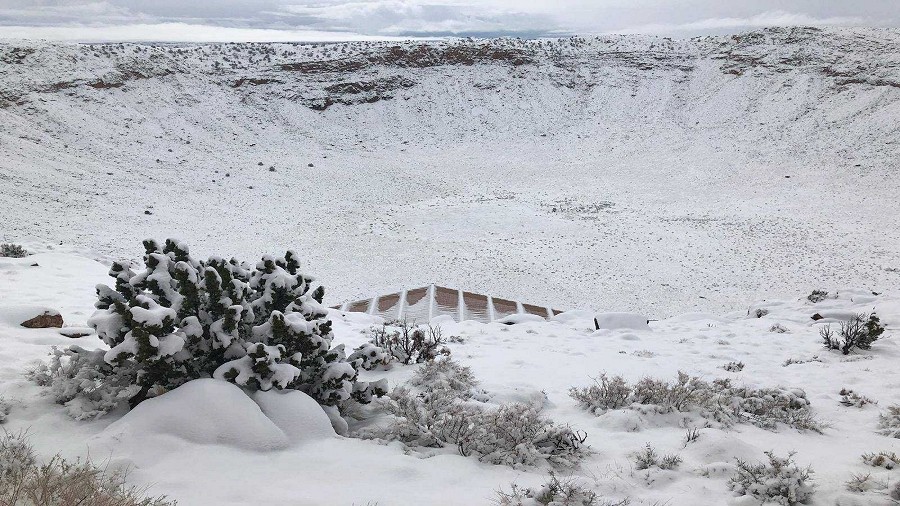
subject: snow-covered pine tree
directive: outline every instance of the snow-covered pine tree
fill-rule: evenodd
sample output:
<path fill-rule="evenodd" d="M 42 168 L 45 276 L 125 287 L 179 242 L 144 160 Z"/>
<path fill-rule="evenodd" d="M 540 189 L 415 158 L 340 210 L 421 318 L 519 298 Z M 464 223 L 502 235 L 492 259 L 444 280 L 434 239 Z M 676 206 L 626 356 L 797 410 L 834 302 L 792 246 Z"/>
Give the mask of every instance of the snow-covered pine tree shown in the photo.
<path fill-rule="evenodd" d="M 324 289 L 320 286 L 313 289 L 313 279 L 302 275 L 296 253 L 289 251 L 282 258 L 267 256 L 255 265 L 213 257 L 204 262 L 192 258 L 185 244 L 169 239 L 163 247 L 153 240 L 145 241 L 144 269 L 137 273 L 123 263 L 114 263 L 109 273 L 115 280 L 115 288 L 98 285 L 98 310 L 88 322 L 110 348 L 103 357 L 120 378 L 124 372 L 141 390 L 129 400 L 132 407 L 141 401 L 193 379 L 213 376 L 232 381 L 248 389 L 292 388 L 304 391 L 323 405 L 334 406 L 351 399 L 364 403 L 385 393 L 386 386 L 383 382 L 369 383 L 357 381 L 358 362 L 347 360 L 342 346 L 332 347 L 333 335 L 326 308 L 322 304 Z"/>

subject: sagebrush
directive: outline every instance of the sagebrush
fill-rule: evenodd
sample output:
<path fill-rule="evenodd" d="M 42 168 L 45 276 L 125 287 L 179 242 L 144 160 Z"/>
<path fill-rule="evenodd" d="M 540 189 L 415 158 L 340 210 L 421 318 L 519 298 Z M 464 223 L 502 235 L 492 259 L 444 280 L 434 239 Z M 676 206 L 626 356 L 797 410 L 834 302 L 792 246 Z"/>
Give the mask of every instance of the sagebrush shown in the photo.
<path fill-rule="evenodd" d="M 737 459 L 737 467 L 736 474 L 731 477 L 729 484 L 732 490 L 741 495 L 748 495 L 764 502 L 772 502 L 786 506 L 792 506 L 799 503 L 807 504 L 811 499 L 815 490 L 811 481 L 812 470 L 808 467 L 803 469 L 796 465 L 793 460 L 794 453 L 790 453 L 785 457 L 779 457 L 770 451 L 765 453 L 769 461 L 753 464 Z"/>
<path fill-rule="evenodd" d="M 682 462 L 682 458 L 676 454 L 668 454 L 661 456 L 655 450 L 648 442 L 643 449 L 632 454 L 635 465 L 635 469 L 640 470 L 645 470 L 654 467 L 664 470 L 672 470 L 677 468 Z"/>
<path fill-rule="evenodd" d="M 484 462 L 520 467 L 536 466 L 545 463 L 560 466 L 575 466 L 586 453 L 585 443 L 586 434 L 553 422 L 542 415 L 540 406 L 521 403 L 488 404 L 473 399 L 473 388 L 476 383 L 469 369 L 444 361 L 426 365 L 414 377 L 409 385 L 395 388 L 382 403 L 391 417 L 388 424 L 361 430 L 360 437 L 402 442 L 410 448 L 453 448 L 461 455 L 474 457 Z"/>
<path fill-rule="evenodd" d="M 878 402 L 868 397 L 857 393 L 850 389 L 842 388 L 839 394 L 841 397 L 840 403 L 845 406 L 851 407 L 862 408 L 869 404 L 877 404 Z"/>
<path fill-rule="evenodd" d="M 597 493 L 591 490 L 580 481 L 574 478 L 561 479 L 551 471 L 547 480 L 540 488 L 521 487 L 512 483 L 510 493 L 499 489 L 495 503 L 501 506 L 530 506 L 534 505 L 555 506 L 625 506 L 629 504 L 629 499 L 613 500 L 601 499 Z"/>
<path fill-rule="evenodd" d="M 882 451 L 875 453 L 866 453 L 861 456 L 862 461 L 866 464 L 873 467 L 879 467 L 890 470 L 900 466 L 900 456 L 893 452 Z"/>
<path fill-rule="evenodd" d="M 4 433 L 0 438 L 0 504 L 14 506 L 172 506 L 177 503 L 163 496 L 153 497 L 145 495 L 145 490 L 126 484 L 126 474 L 121 471 L 110 471 L 88 460 L 71 462 L 57 455 L 44 463 L 39 463 L 24 433 Z"/>
<path fill-rule="evenodd" d="M 796 428 L 821 432 L 823 426 L 814 417 L 804 391 L 798 389 L 770 388 L 756 389 L 733 385 L 729 379 L 715 379 L 710 383 L 679 371 L 676 381 L 671 382 L 647 377 L 630 386 L 620 375 L 610 378 L 603 374 L 588 387 L 570 389 L 569 394 L 584 408 L 600 416 L 610 409 L 631 408 L 649 408 L 659 413 L 682 412 L 695 412 L 706 418 L 728 426 L 738 422 L 748 422 L 763 428 L 774 429 L 779 422 Z"/>

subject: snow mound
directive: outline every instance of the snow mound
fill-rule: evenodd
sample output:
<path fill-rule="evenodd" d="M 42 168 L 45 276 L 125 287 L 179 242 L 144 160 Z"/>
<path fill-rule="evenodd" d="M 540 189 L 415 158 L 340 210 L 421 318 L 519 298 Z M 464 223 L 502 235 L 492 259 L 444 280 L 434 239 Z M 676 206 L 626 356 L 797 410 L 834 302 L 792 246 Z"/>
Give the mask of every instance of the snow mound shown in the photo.
<path fill-rule="evenodd" d="M 506 325 L 511 325 L 525 323 L 543 322 L 546 321 L 543 317 L 536 315 L 525 313 L 520 314 L 513 314 L 497 320 L 495 320 L 499 323 Z"/>
<path fill-rule="evenodd" d="M 597 329 L 606 329 L 610 330 L 619 329 L 646 330 L 650 330 L 647 317 L 641 314 L 620 312 L 610 312 L 608 313 L 599 313 L 595 315 L 595 324 Z"/>
<path fill-rule="evenodd" d="M 271 420 L 267 417 L 256 403 L 238 387 L 228 382 L 212 379 L 196 379 L 160 396 L 146 400 L 108 427 L 104 432 L 119 440 L 130 439 L 145 441 L 153 436 L 171 436 L 194 443 L 222 445 L 257 451 L 270 451 L 288 447 L 288 436 Z M 280 412 L 278 416 L 285 416 L 286 412 Z"/>
<path fill-rule="evenodd" d="M 49 307 L 37 305 L 17 305 L 15 306 L 0 306 L 0 324 L 15 327 L 20 327 L 22 323 L 33 318 L 46 314 L 55 316 L 60 314 L 59 311 Z"/>
<path fill-rule="evenodd" d="M 281 391 L 272 390 L 268 391 L 259 391 L 253 394 L 252 399 L 256 402 L 263 412 L 287 437 L 293 443 L 297 443 L 327 438 L 336 435 L 329 417 L 318 403 L 303 392 L 292 390 Z"/>

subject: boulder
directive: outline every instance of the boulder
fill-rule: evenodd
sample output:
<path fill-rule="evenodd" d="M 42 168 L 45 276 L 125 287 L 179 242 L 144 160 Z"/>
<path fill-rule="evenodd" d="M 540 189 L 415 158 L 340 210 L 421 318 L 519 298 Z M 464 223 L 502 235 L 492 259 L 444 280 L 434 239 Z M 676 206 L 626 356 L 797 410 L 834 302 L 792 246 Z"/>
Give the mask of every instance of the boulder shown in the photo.
<path fill-rule="evenodd" d="M 64 336 L 70 338 L 74 339 L 94 334 L 94 330 L 90 328 L 84 327 L 68 327 L 60 330 L 59 333 Z"/>
<path fill-rule="evenodd" d="M 61 328 L 64 322 L 62 317 L 58 312 L 51 310 L 45 310 L 43 313 L 26 320 L 21 323 L 21 327 L 32 328 Z"/>

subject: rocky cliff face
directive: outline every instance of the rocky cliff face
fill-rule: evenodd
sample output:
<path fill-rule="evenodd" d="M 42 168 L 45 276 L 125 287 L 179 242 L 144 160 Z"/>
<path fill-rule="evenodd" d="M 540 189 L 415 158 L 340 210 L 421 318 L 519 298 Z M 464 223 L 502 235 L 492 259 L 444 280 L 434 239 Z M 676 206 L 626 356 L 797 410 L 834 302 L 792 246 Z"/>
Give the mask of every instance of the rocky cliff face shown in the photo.
<path fill-rule="evenodd" d="M 685 40 L 628 36 L 529 41 L 511 39 L 392 43 L 360 42 L 337 44 L 262 44 L 256 43 L 177 46 L 122 44 L 51 45 L 26 42 L 0 44 L 2 106 L 23 105 L 43 94 L 87 87 L 97 89 L 118 88 L 156 77 L 162 86 L 183 77 L 208 80 L 246 95 L 263 93 L 293 99 L 319 111 L 334 103 L 350 105 L 394 98 L 399 90 L 408 89 L 412 98 L 418 77 L 459 72 L 459 68 L 495 68 L 508 78 L 547 79 L 561 87 L 586 89 L 613 84 L 609 74 L 615 70 L 637 78 L 643 73 L 662 72 L 680 74 L 682 79 L 691 79 L 691 74 L 708 69 L 730 77 L 758 77 L 767 73 L 793 73 L 824 80 L 834 93 L 848 86 L 900 87 L 900 45 L 897 30 L 792 28 L 767 30 L 728 37 L 708 37 Z M 473 83 L 477 89 L 491 89 L 483 83 Z"/>

